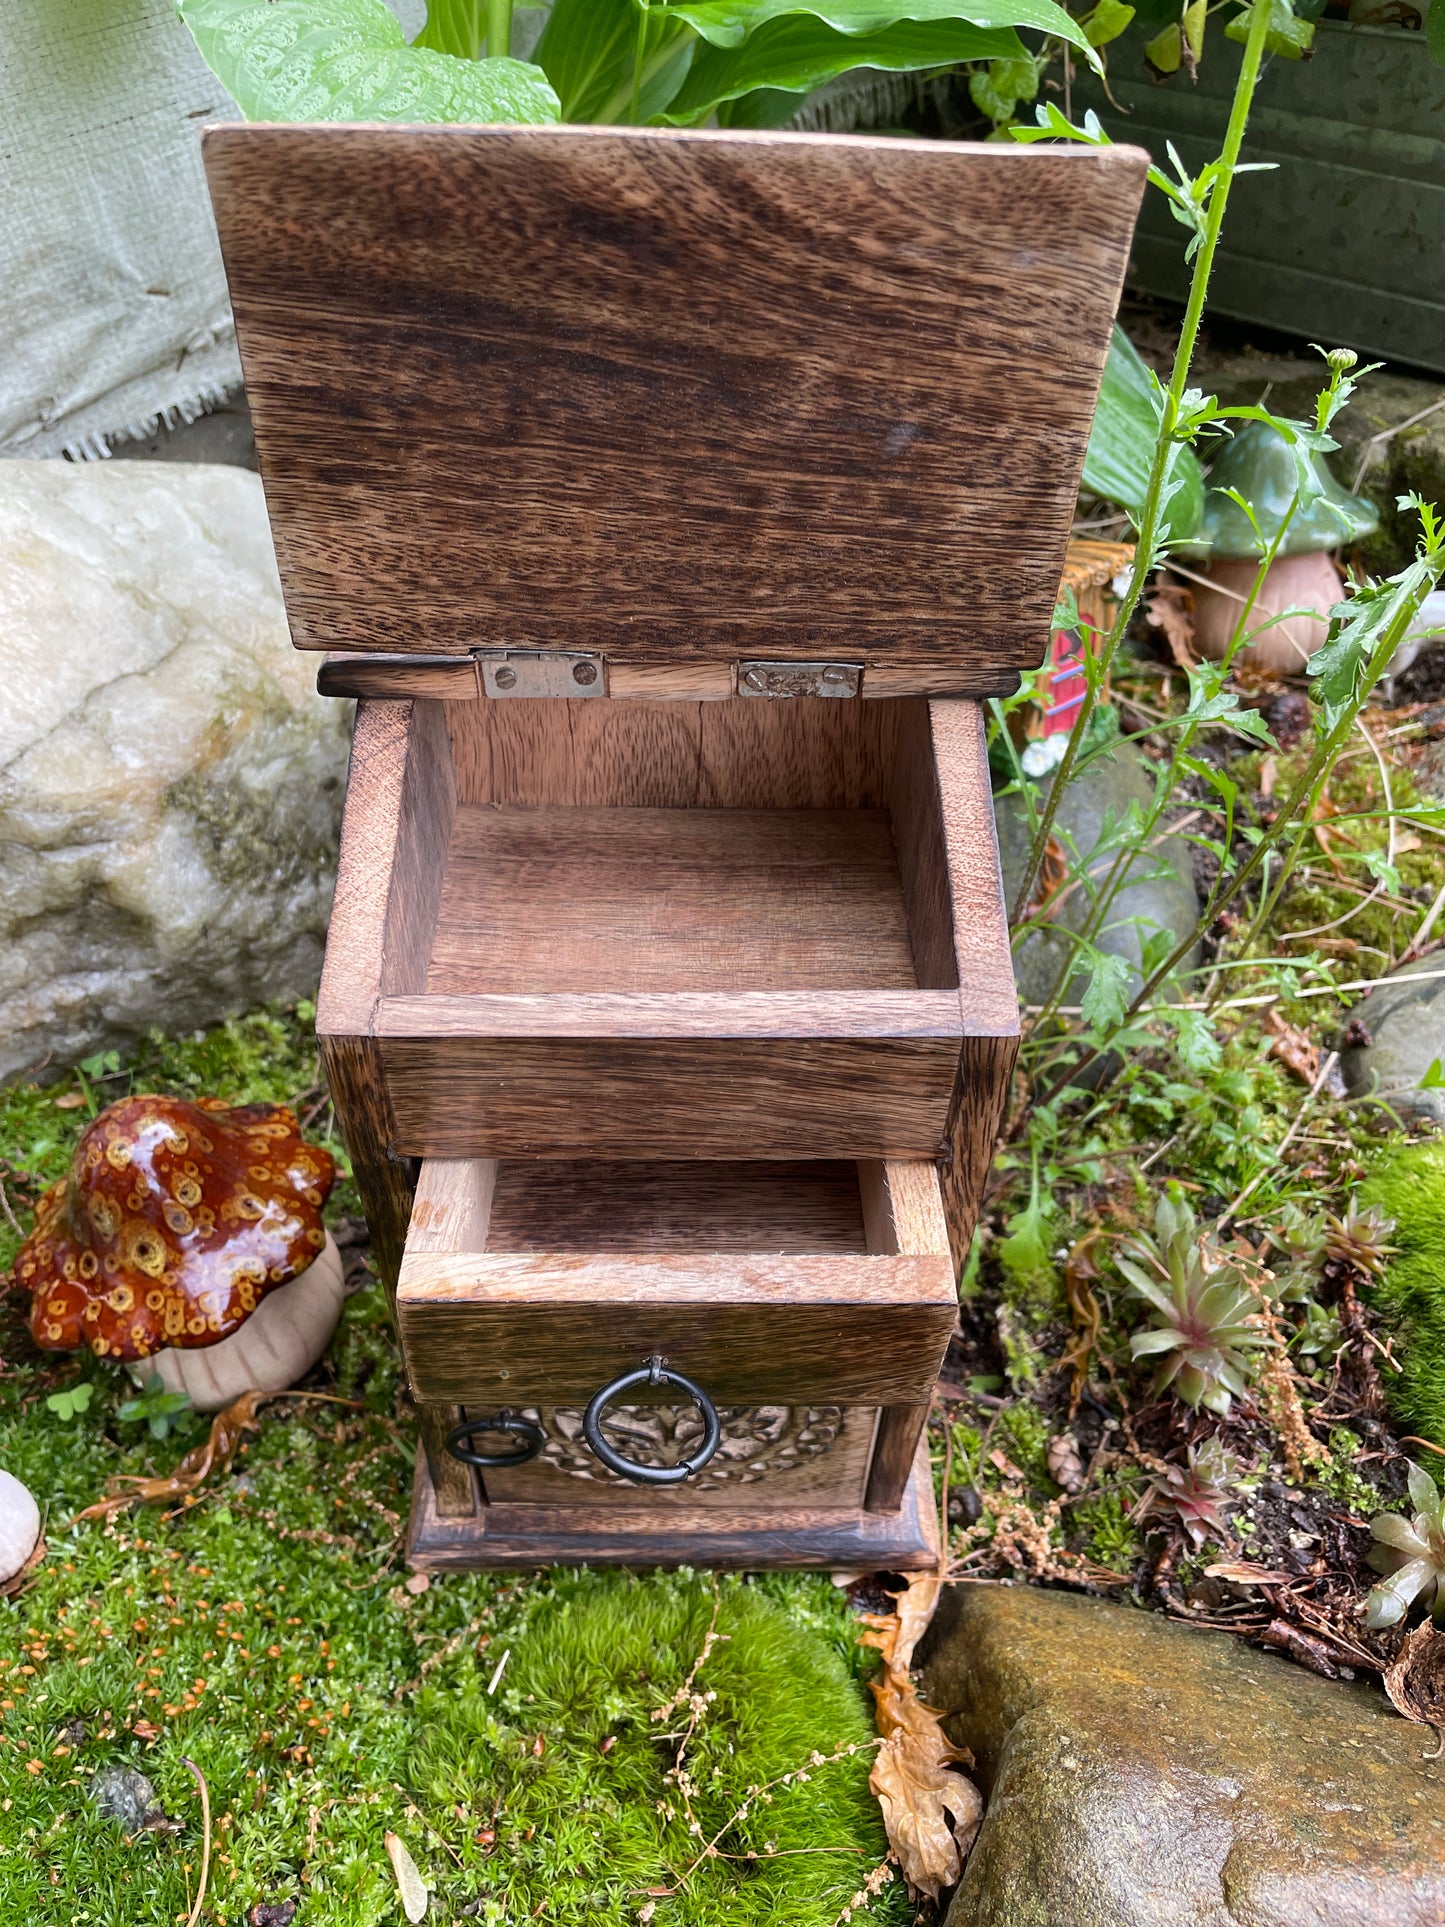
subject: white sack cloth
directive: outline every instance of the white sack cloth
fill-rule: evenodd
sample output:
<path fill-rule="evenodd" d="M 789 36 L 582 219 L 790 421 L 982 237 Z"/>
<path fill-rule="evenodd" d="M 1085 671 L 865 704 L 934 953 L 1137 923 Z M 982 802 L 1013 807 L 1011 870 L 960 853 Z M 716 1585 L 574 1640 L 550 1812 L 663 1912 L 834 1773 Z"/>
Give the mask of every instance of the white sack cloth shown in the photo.
<path fill-rule="evenodd" d="M 210 122 L 238 117 L 234 104 L 202 61 L 171 0 L 4 0 L 0 7 L 0 455 L 105 454 L 110 438 L 150 433 L 160 421 L 191 420 L 239 385 L 241 377 L 223 270 L 200 158 L 200 131 Z"/>

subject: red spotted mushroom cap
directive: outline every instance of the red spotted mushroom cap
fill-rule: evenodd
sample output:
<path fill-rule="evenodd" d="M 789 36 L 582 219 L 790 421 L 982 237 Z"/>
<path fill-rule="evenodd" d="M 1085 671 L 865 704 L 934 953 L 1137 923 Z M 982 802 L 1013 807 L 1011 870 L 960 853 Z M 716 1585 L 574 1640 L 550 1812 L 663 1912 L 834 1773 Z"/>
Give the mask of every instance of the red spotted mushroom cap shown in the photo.
<path fill-rule="evenodd" d="M 326 1242 L 321 1210 L 335 1178 L 334 1160 L 325 1149 L 302 1142 L 296 1116 L 285 1106 L 265 1104 L 228 1108 L 217 1100 L 135 1096 L 110 1105 L 95 1118 L 78 1143 L 69 1175 L 41 1195 L 34 1229 L 17 1254 L 14 1276 L 32 1292 L 31 1331 L 40 1347 L 70 1352 L 86 1342 L 97 1355 L 132 1361 L 166 1348 L 195 1349 L 214 1344 L 237 1329 L 266 1294 L 307 1268 Z"/>

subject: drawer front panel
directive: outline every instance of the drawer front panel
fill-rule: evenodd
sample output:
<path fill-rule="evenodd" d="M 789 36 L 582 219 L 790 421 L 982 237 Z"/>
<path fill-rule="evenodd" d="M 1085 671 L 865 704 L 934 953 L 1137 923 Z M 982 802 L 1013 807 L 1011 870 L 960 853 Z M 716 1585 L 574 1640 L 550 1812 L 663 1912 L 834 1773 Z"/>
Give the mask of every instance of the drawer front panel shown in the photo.
<path fill-rule="evenodd" d="M 701 1508 L 782 1510 L 807 1504 L 828 1507 L 862 1507 L 878 1413 L 872 1406 L 802 1405 L 731 1406 L 721 1409 L 722 1442 L 714 1459 L 686 1485 L 643 1490 L 604 1467 L 582 1438 L 582 1408 L 525 1406 L 519 1414 L 540 1428 L 546 1440 L 538 1457 L 514 1470 L 487 1468 L 482 1477 L 489 1504 L 527 1503 L 638 1508 L 640 1502 L 664 1512 Z M 631 1460 L 660 1466 L 695 1448 L 703 1433 L 695 1406 L 621 1405 L 611 1409 L 605 1433 Z M 468 1407 L 467 1418 L 486 1416 L 487 1406 Z"/>
<path fill-rule="evenodd" d="M 950 1259 L 944 1255 L 885 1257 L 607 1255 L 602 1257 L 414 1253 L 403 1264 L 396 1309 L 412 1390 L 420 1400 L 460 1402 L 584 1404 L 602 1387 L 657 1355 L 701 1385 L 717 1403 L 917 1404 L 927 1401 L 956 1320 L 957 1304 Z"/>

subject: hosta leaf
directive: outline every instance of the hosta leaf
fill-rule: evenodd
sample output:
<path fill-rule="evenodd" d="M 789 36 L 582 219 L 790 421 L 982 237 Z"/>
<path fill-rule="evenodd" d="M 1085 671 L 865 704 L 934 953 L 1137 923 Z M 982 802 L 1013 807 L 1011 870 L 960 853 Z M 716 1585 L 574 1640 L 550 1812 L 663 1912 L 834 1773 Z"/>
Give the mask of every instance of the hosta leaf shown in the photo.
<path fill-rule="evenodd" d="M 769 22 L 787 17 L 806 16 L 849 36 L 872 36 L 900 22 L 965 23 L 988 29 L 1026 28 L 1067 41 L 1087 52 L 1090 44 L 1083 26 L 1052 0 L 678 0 L 666 7 L 666 13 L 689 22 L 705 40 L 719 48 L 736 49 Z"/>
<path fill-rule="evenodd" d="M 1124 507 L 1137 522 L 1142 514 L 1159 421 L 1159 403 L 1147 367 L 1120 328 L 1115 326 L 1083 469 L 1084 484 L 1090 491 Z M 1187 541 L 1197 534 L 1203 513 L 1204 474 L 1192 451 L 1180 444 L 1173 452 L 1167 479 L 1177 484 L 1161 523 L 1163 537 L 1172 542 Z"/>
<path fill-rule="evenodd" d="M 631 0 L 555 0 L 534 56 L 560 97 L 562 118 L 570 122 L 612 122 L 630 118 L 639 15 Z M 693 31 L 682 19 L 673 19 L 660 7 L 649 10 L 638 97 L 638 120 L 644 122 L 668 107 L 687 69 L 696 41 Z"/>
<path fill-rule="evenodd" d="M 547 123 L 560 118 L 555 91 L 537 66 L 505 58 L 468 61 L 424 48 L 407 47 L 400 25 L 381 0 L 178 0 L 179 9 L 204 58 L 249 119 L 279 121 L 370 121 L 416 123 Z"/>
<path fill-rule="evenodd" d="M 794 14 L 758 28 L 740 48 L 729 49 L 698 43 L 683 86 L 662 118 L 673 124 L 695 124 L 727 103 L 762 88 L 803 95 L 846 72 L 856 69 L 908 72 L 951 66 L 963 61 L 1021 57 L 1024 48 L 1011 28 L 986 29 L 961 21 L 922 22 L 904 21 L 875 35 L 844 35 L 809 15 Z"/>

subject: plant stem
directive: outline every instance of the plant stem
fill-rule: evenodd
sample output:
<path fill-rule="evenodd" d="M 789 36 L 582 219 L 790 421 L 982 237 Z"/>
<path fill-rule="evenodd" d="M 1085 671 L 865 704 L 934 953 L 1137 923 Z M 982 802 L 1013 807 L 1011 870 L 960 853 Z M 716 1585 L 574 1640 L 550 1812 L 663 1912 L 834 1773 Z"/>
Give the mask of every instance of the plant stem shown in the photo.
<path fill-rule="evenodd" d="M 487 0 L 487 52 L 489 57 L 503 57 L 511 55 L 512 0 Z"/>
<path fill-rule="evenodd" d="M 1418 593 L 1403 604 L 1378 641 L 1366 665 L 1355 702 L 1317 747 L 1306 769 L 1273 824 L 1227 884 L 1217 885 L 1196 924 L 1140 987 L 1119 1025 L 1084 1053 L 1039 1102 L 1045 1106 L 1054 1102 L 1065 1085 L 1076 1080 L 1078 1073 L 1108 1048 L 1110 1037 L 1129 1022 L 1206 933 L 1221 913 L 1241 894 L 1303 810 L 1307 813 L 1334 764 L 1341 748 L 1414 617 L 1420 603 L 1440 571 L 1437 563 L 1434 574 L 1423 578 Z"/>
<path fill-rule="evenodd" d="M 1269 20 L 1269 0 L 1255 0 L 1217 177 L 1210 194 L 1203 238 L 1195 261 L 1188 300 L 1168 388 L 1164 394 L 1159 427 L 1129 583 L 1099 665 L 1099 671 L 1090 684 L 1047 799 L 1011 913 L 1011 921 L 1019 921 L 1028 905 L 1045 855 L 1054 820 L 1110 668 L 1126 634 L 1152 568 L 1158 536 L 1161 500 L 1189 370 L 1197 341 L 1207 288 L 1261 65 Z"/>

